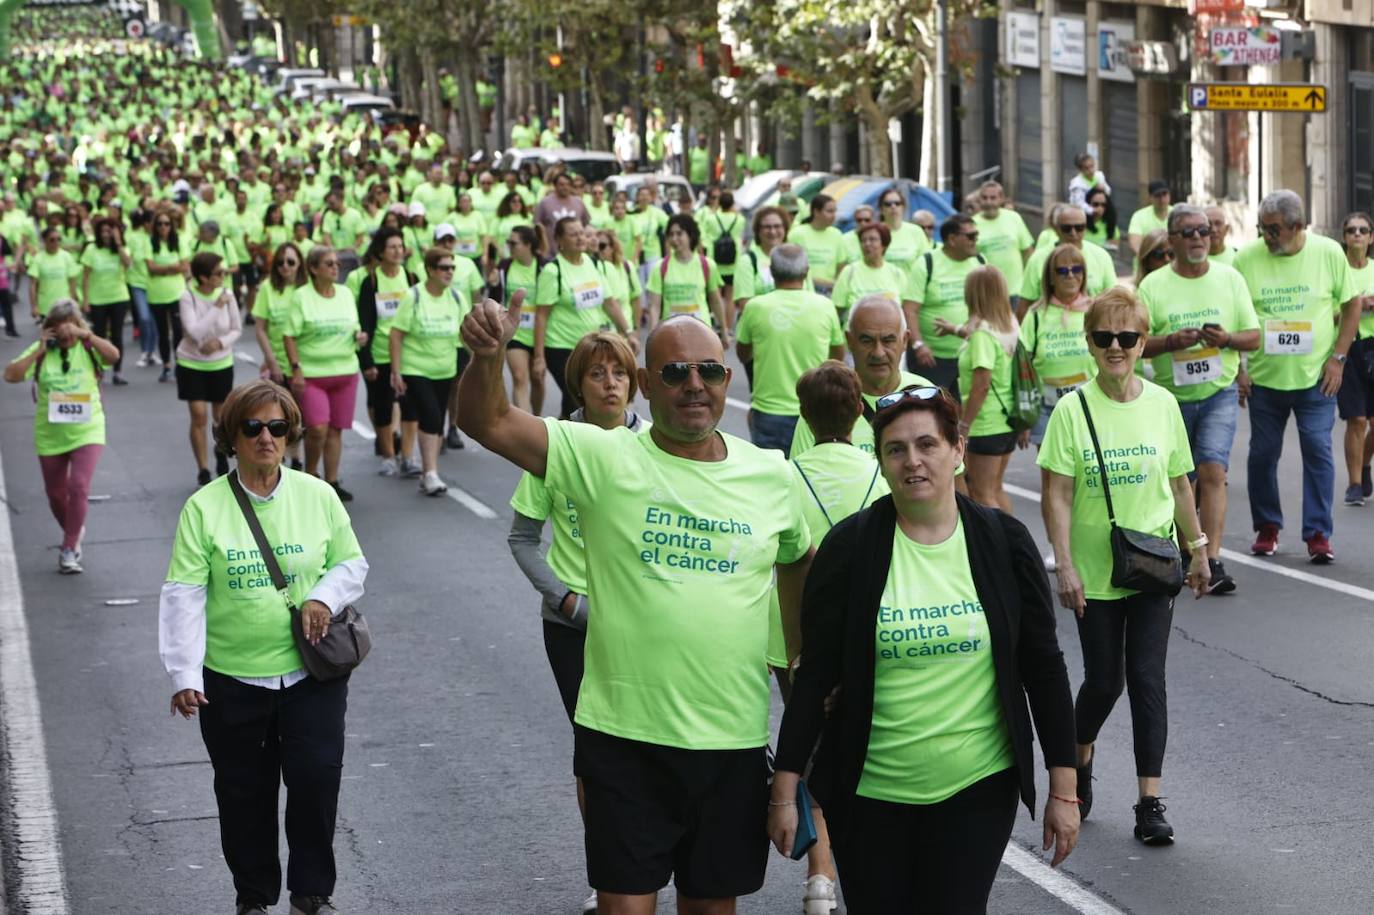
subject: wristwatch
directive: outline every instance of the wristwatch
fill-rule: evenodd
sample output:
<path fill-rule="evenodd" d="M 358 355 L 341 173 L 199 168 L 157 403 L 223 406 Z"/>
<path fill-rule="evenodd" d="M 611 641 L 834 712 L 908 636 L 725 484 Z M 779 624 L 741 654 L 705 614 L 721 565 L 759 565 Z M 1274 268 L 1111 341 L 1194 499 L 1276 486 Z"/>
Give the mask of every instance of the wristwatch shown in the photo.
<path fill-rule="evenodd" d="M 301 366 L 299 362 L 294 362 L 289 365 L 293 374 L 294 373 L 301 370 Z"/>
<path fill-rule="evenodd" d="M 1348 359 L 1347 354 L 1342 354 L 1333 352 L 1331 357 L 1337 360 L 1339 364 L 1344 365 Z"/>

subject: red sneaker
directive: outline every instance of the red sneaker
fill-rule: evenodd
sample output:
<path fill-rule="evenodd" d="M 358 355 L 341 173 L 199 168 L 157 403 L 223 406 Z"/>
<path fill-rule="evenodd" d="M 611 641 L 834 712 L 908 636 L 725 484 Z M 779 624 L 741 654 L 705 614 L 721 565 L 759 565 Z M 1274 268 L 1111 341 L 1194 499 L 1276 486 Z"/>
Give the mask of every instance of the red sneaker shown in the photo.
<path fill-rule="evenodd" d="M 1273 524 L 1261 524 L 1255 540 L 1251 547 L 1252 553 L 1256 555 L 1271 556 L 1277 551 L 1279 530 L 1278 526 Z"/>
<path fill-rule="evenodd" d="M 1334 561 L 1334 552 L 1325 534 L 1318 533 L 1305 540 L 1308 548 L 1309 560 L 1314 564 L 1327 564 Z"/>

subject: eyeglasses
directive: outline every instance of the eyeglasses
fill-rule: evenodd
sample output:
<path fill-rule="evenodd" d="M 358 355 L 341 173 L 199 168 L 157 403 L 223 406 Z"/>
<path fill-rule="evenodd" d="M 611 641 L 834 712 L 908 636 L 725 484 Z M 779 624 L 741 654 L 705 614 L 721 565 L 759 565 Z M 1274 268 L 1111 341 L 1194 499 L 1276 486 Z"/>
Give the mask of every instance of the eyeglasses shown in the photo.
<path fill-rule="evenodd" d="M 282 259 L 281 264 L 286 267 L 294 267 L 299 266 L 299 261 L 294 259 Z"/>
<path fill-rule="evenodd" d="M 1083 265 L 1074 264 L 1067 266 L 1055 266 L 1055 273 L 1060 277 L 1081 277 L 1085 271 Z"/>
<path fill-rule="evenodd" d="M 1115 339 L 1119 344 L 1121 349 L 1126 350 L 1134 348 L 1143 335 L 1139 332 L 1133 331 L 1126 331 L 1116 332 L 1101 330 L 1095 330 L 1090 332 L 1089 336 L 1095 346 L 1104 350 L 1109 349 Z"/>
<path fill-rule="evenodd" d="M 1277 239 L 1282 231 L 1283 227 L 1279 224 L 1267 224 L 1260 223 L 1257 228 L 1261 234 L 1268 238 Z"/>
<path fill-rule="evenodd" d="M 1344 229 L 1346 234 L 1363 235 L 1367 235 L 1371 234 L 1371 228 L 1367 226 L 1349 226 Z"/>
<path fill-rule="evenodd" d="M 659 370 L 660 377 L 665 385 L 672 387 L 679 387 L 687 381 L 694 368 L 703 383 L 712 386 L 718 386 L 724 384 L 727 378 L 728 371 L 726 366 L 719 362 L 688 362 L 677 361 L 665 363 Z"/>
<path fill-rule="evenodd" d="M 1086 231 L 1086 223 L 1073 223 L 1069 224 L 1060 224 L 1058 228 L 1061 233 L 1068 234 L 1080 233 Z"/>
<path fill-rule="evenodd" d="M 928 401 L 940 398 L 943 389 L 936 387 L 910 387 L 879 397 L 875 403 L 875 407 L 879 411 L 895 405 L 907 399 L 913 399 L 921 401 Z"/>
<path fill-rule="evenodd" d="M 290 430 L 290 425 L 286 419 L 276 419 L 265 421 L 254 418 L 242 420 L 239 431 L 247 438 L 257 438 L 263 429 L 267 429 L 273 438 L 285 438 Z"/>
<path fill-rule="evenodd" d="M 1171 249 L 1165 248 L 1161 248 L 1150 252 L 1145 258 L 1146 261 L 1165 261 L 1174 259 L 1174 253 Z"/>
<path fill-rule="evenodd" d="M 443 263 L 436 265 L 436 270 L 443 272 L 451 271 L 455 271 L 455 263 L 449 262 L 451 263 Z"/>
<path fill-rule="evenodd" d="M 979 237 L 979 233 L 975 230 L 970 232 L 951 232 L 947 235 L 954 236 L 962 236 L 967 238 L 971 241 L 977 241 Z"/>
<path fill-rule="evenodd" d="M 1189 227 L 1174 231 L 1169 234 L 1179 236 L 1185 239 L 1191 239 L 1195 237 L 1209 238 L 1213 232 L 1209 224 L 1204 226 Z"/>
<path fill-rule="evenodd" d="M 904 203 L 899 199 L 882 200 L 881 206 L 886 207 L 901 207 Z"/>

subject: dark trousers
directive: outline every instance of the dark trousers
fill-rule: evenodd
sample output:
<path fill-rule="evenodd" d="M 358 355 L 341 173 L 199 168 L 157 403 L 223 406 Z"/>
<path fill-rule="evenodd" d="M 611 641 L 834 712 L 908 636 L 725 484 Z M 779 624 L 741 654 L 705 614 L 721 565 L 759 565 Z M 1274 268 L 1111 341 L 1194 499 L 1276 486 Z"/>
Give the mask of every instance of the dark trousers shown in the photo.
<path fill-rule="evenodd" d="M 1013 767 L 982 779 L 938 804 L 908 805 L 855 796 L 848 814 L 843 836 L 832 836 L 833 849 L 848 915 L 982 915 L 1013 827 L 1019 796 L 1017 770 Z"/>
<path fill-rule="evenodd" d="M 1160 777 L 1167 740 L 1166 656 L 1173 611 L 1173 599 L 1160 595 L 1140 593 L 1117 600 L 1087 600 L 1083 618 L 1076 620 L 1086 674 L 1075 703 L 1077 741 L 1082 744 L 1093 743 L 1124 687 L 1128 690 L 1131 712 L 1137 773 L 1138 777 Z"/>
<path fill-rule="evenodd" d="M 0 289 L 0 318 L 3 318 L 3 322 L 7 333 L 13 334 L 17 332 L 15 327 L 13 314 L 14 294 L 13 290 L 8 289 Z"/>
<path fill-rule="evenodd" d="M 348 677 L 323 683 L 310 677 L 282 691 L 251 686 L 206 668 L 204 672 L 207 703 L 199 712 L 201 732 L 212 763 L 224 856 L 233 876 L 238 904 L 274 905 L 279 899 L 282 875 L 278 852 L 278 793 L 283 782 L 287 790 L 285 829 L 288 847 L 287 885 L 289 893 L 310 896 L 332 896 L 336 879 L 333 841 L 344 748 L 344 721 L 347 701 Z"/>
<path fill-rule="evenodd" d="M 170 303 L 149 303 L 157 333 L 159 355 L 165 367 L 170 367 L 172 354 L 182 338 L 182 329 L 179 314 L 179 302 L 174 301 Z"/>
<path fill-rule="evenodd" d="M 112 367 L 117 374 L 122 368 L 124 322 L 129 302 L 123 301 L 104 305 L 92 306 L 90 310 L 90 321 L 92 332 L 97 336 L 107 339 L 119 349 L 120 355 Z"/>
<path fill-rule="evenodd" d="M 569 349 L 546 347 L 545 352 L 546 367 L 553 376 L 555 382 L 560 390 L 562 397 L 560 411 L 560 418 L 567 419 L 577 408 L 577 402 L 571 394 L 571 390 L 565 377 L 565 366 L 573 350 Z"/>

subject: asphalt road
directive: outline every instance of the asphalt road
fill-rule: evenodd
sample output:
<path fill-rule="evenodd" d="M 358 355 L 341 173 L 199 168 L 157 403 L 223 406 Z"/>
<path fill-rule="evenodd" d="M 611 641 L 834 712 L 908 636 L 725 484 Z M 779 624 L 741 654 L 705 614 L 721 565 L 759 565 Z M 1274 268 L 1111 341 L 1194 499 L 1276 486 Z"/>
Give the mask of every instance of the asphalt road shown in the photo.
<path fill-rule="evenodd" d="M 376 651 L 352 681 L 337 845 L 340 879 L 335 899 L 344 912 L 572 913 L 586 893 L 580 830 L 570 771 L 571 737 L 544 658 L 535 595 L 512 562 L 505 542 L 516 470 L 473 445 L 440 459 L 454 498 L 424 499 L 411 482 L 377 478 L 369 440 L 347 432 L 342 480 L 358 497 L 349 508 L 371 567 L 364 607 L 376 633 Z M 1232 597 L 1179 601 L 1170 661 L 1171 738 L 1163 790 L 1179 840 L 1172 848 L 1146 849 L 1131 838 L 1134 776 L 1124 697 L 1099 742 L 1095 810 L 1062 873 L 1074 882 L 1056 896 L 1010 867 L 1002 868 L 990 910 L 999 913 L 1368 913 L 1374 906 L 1367 833 L 1374 814 L 1367 771 L 1374 741 L 1369 621 L 1374 510 L 1337 507 L 1334 567 L 1307 567 L 1296 532 L 1301 472 L 1291 428 L 1281 472 L 1285 506 L 1294 522 L 1278 556 L 1255 567 L 1228 562 L 1240 588 Z M 0 447 L 72 913 L 232 912 L 233 888 L 220 854 L 210 768 L 195 724 L 168 717 L 169 686 L 156 653 L 156 604 L 178 511 L 195 484 L 183 409 L 151 370 L 129 369 L 132 386 L 105 390 L 109 443 L 95 478 L 82 576 L 56 575 L 57 529 L 47 510 L 29 433 L 33 408 L 25 384 L 0 392 Z M 765 889 L 739 906 L 744 913 L 798 912 L 804 869 L 774 855 Z M 1248 430 L 1243 417 L 1237 443 L 1227 548 L 1245 553 L 1250 537 L 1243 482 Z M 1076 687 L 1081 669 L 1072 619 L 1060 611 L 1060 636 Z M 1033 494 L 1038 477 L 1029 454 L 1014 457 L 1009 481 Z M 13 890 L 20 866 L 7 816 L 4 870 Z M 1038 846 L 1039 826 L 1022 811 L 1013 841 Z M 1357 586 L 1355 595 L 1279 574 L 1281 569 Z M 1015 512 L 1039 533 L 1038 505 L 1018 494 Z M 723 419 L 726 430 L 744 435 L 744 411 L 732 403 Z M 0 358 L 10 360 L 22 344 L 5 340 Z M 738 370 L 732 397 L 748 399 Z M 256 366 L 240 362 L 238 380 L 250 378 Z"/>

